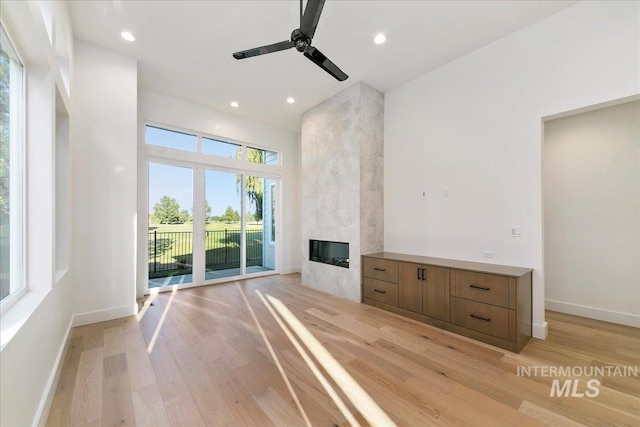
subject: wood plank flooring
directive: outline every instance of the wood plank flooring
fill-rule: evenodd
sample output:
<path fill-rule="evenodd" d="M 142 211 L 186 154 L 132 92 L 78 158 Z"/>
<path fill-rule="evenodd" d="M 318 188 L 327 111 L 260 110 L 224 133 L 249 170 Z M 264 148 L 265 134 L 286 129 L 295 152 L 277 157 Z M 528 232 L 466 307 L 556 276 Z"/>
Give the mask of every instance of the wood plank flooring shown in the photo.
<path fill-rule="evenodd" d="M 139 316 L 74 328 L 46 426 L 86 425 L 195 426 L 303 426 L 394 425 L 403 426 L 454 425 L 492 426 L 511 425 L 640 425 L 640 378 L 633 376 L 581 376 L 575 393 L 588 392 L 586 380 L 597 379 L 600 383 L 598 397 L 550 397 L 554 376 L 518 375 L 518 367 L 555 366 L 563 367 L 640 366 L 640 330 L 548 311 L 549 337 L 544 341 L 532 339 L 519 355 L 468 339 L 366 305 L 353 303 L 300 285 L 300 274 L 259 278 L 150 296 Z"/>

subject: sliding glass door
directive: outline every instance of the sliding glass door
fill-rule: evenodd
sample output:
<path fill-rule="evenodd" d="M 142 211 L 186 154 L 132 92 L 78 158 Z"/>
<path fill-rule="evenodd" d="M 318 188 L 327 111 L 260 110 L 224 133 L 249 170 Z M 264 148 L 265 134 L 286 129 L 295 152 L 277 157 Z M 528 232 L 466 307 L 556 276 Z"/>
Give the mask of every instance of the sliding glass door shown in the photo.
<path fill-rule="evenodd" d="M 148 201 L 149 205 L 148 228 L 148 288 L 193 283 L 193 220 L 192 216 L 193 208 L 193 169 L 191 168 L 150 162 L 148 166 Z"/>
<path fill-rule="evenodd" d="M 276 207 L 278 180 L 240 172 L 218 170 L 195 165 L 191 167 L 161 163 L 148 162 L 148 199 L 149 213 L 148 246 L 148 288 L 178 285 L 197 285 L 222 281 L 226 278 L 265 274 L 276 270 Z"/>
<path fill-rule="evenodd" d="M 204 277 L 206 281 L 233 276 L 240 276 L 242 272 L 242 234 L 241 175 L 234 173 L 211 170 L 205 170 L 205 217 L 206 225 L 205 248 L 205 271 Z"/>

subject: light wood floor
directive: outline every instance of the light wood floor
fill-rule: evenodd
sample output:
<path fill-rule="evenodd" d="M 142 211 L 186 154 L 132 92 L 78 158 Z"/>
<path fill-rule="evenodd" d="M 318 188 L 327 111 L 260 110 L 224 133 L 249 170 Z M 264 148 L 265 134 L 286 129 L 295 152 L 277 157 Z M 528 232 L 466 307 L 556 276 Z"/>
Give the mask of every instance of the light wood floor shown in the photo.
<path fill-rule="evenodd" d="M 354 303 L 300 286 L 300 275 L 270 277 L 160 294 L 138 316 L 81 327 L 74 330 L 47 422 L 48 426 L 72 425 L 289 426 L 382 425 L 386 421 L 409 426 L 438 425 L 640 425 L 640 378 L 601 376 L 598 397 L 549 397 L 553 378 L 517 376 L 517 366 L 640 366 L 640 330 L 548 311 L 549 336 L 546 341 L 532 339 L 519 355 L 473 341 L 366 305 Z M 288 316 L 287 310 L 321 343 L 321 348 Z M 323 352 L 328 351 L 339 364 L 334 367 Z M 587 378 L 582 378 L 578 391 L 585 391 Z"/>

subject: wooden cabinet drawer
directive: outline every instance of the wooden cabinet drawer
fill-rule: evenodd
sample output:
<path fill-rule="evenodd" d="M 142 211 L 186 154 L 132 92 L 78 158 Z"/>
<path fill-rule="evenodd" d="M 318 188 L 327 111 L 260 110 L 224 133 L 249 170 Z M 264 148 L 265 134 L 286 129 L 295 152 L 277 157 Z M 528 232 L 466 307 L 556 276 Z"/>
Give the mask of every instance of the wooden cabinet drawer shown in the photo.
<path fill-rule="evenodd" d="M 389 282 L 398 282 L 398 262 L 396 261 L 374 258 L 365 257 L 364 260 L 363 271 L 364 277 L 366 277 Z"/>
<path fill-rule="evenodd" d="M 452 320 L 457 325 L 510 341 L 516 341 L 516 320 L 515 311 L 509 309 L 453 297 L 451 302 L 452 306 Z"/>
<path fill-rule="evenodd" d="M 453 270 L 453 282 L 452 293 L 454 296 L 493 305 L 515 309 L 515 280 L 509 277 L 490 274 L 458 270 Z"/>
<path fill-rule="evenodd" d="M 369 278 L 364 278 L 364 286 L 363 290 L 365 298 L 372 299 L 390 305 L 397 306 L 398 302 L 398 284 Z"/>

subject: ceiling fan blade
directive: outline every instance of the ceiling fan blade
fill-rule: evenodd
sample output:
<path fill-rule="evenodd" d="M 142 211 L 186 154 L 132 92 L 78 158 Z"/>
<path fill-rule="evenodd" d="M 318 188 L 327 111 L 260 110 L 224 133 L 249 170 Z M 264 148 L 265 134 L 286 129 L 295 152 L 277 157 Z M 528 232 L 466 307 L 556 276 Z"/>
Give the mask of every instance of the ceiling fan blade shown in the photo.
<path fill-rule="evenodd" d="M 308 0 L 305 9 L 304 13 L 302 17 L 300 27 L 300 31 L 312 39 L 316 30 L 325 1 L 326 0 Z"/>
<path fill-rule="evenodd" d="M 283 41 L 277 43 L 260 47 L 255 48 L 233 53 L 233 57 L 236 59 L 243 59 L 255 56 L 276 52 L 288 49 L 294 47 L 294 43 L 291 41 Z"/>
<path fill-rule="evenodd" d="M 348 75 L 346 74 L 323 54 L 319 50 L 312 46 L 309 46 L 304 53 L 305 56 L 334 77 L 338 80 L 341 81 L 348 79 Z"/>

